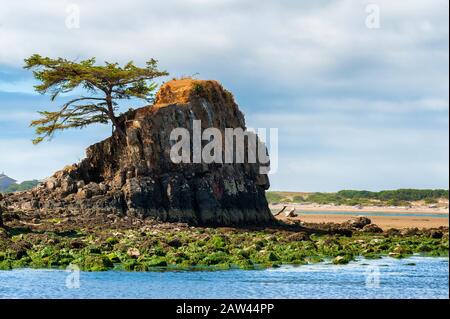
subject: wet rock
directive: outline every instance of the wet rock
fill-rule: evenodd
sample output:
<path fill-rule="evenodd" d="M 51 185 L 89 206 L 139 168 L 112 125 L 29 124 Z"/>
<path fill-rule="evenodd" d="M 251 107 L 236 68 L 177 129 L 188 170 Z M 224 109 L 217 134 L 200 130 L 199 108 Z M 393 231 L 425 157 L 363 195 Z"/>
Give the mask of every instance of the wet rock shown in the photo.
<path fill-rule="evenodd" d="M 337 265 L 348 264 L 350 260 L 350 258 L 346 256 L 339 256 L 335 257 L 332 261 L 332 263 Z"/>
<path fill-rule="evenodd" d="M 299 241 L 306 241 L 310 240 L 310 238 L 308 234 L 303 232 L 297 232 L 299 233 L 295 233 L 288 236 L 287 239 L 289 241 L 294 241 L 292 242 Z"/>
<path fill-rule="evenodd" d="M 432 229 L 429 234 L 431 238 L 438 239 L 444 238 L 443 237 L 444 235 L 442 231 L 438 230 Z"/>
<path fill-rule="evenodd" d="M 365 226 L 371 224 L 371 220 L 368 218 L 363 216 L 359 216 L 355 218 L 348 221 L 347 224 L 352 227 L 357 229 L 361 229 Z"/>
<path fill-rule="evenodd" d="M 391 228 L 387 230 L 386 233 L 389 236 L 397 236 L 401 235 L 401 231 L 399 229 L 393 228 Z"/>
<path fill-rule="evenodd" d="M 70 247 L 74 249 L 80 249 L 86 246 L 85 245 L 83 242 L 79 241 L 73 241 L 70 243 Z"/>
<path fill-rule="evenodd" d="M 171 247 L 178 248 L 182 246 L 182 242 L 178 239 L 174 239 L 170 241 L 167 244 Z"/>
<path fill-rule="evenodd" d="M 418 228 L 406 228 L 401 231 L 401 235 L 406 236 L 415 236 L 420 235 L 421 232 L 420 231 Z"/>
<path fill-rule="evenodd" d="M 382 233 L 383 231 L 380 227 L 374 224 L 366 224 L 362 229 L 363 232 L 370 233 Z"/>

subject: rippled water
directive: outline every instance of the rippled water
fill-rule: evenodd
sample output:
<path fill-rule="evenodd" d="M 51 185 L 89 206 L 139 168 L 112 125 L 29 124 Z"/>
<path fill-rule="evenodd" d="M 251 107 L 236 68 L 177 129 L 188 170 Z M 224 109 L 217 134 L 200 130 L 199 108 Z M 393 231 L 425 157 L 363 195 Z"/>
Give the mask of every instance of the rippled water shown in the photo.
<path fill-rule="evenodd" d="M 137 273 L 112 271 L 106 272 L 80 272 L 80 288 L 67 288 L 66 279 L 69 273 L 59 270 L 36 270 L 24 269 L 8 271 L 0 271 L 0 298 L 449 298 L 449 279 L 448 258 L 412 257 L 400 260 L 389 258 L 374 260 L 361 260 L 340 266 L 325 264 L 306 265 L 297 267 L 287 266 L 276 269 L 246 271 L 242 270 L 212 271 L 145 272 Z"/>

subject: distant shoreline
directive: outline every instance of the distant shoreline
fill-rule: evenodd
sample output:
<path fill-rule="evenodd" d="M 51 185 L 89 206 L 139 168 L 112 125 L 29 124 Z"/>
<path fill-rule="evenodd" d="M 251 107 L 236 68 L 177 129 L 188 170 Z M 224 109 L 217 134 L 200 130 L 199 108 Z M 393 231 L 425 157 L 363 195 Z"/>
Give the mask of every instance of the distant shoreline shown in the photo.
<path fill-rule="evenodd" d="M 293 207 L 297 212 L 301 211 L 310 212 L 359 212 L 363 213 L 366 212 L 377 212 L 381 213 L 385 212 L 398 213 L 421 213 L 425 214 L 430 213 L 444 213 L 449 214 L 449 208 L 433 208 L 422 206 L 414 206 L 410 208 L 406 207 L 399 207 L 377 206 L 363 206 L 359 207 L 343 205 L 338 206 L 334 205 L 324 204 L 313 204 L 291 203 L 273 203 L 268 206 L 274 210 L 281 209 L 285 206 L 292 209 Z"/>
<path fill-rule="evenodd" d="M 370 206 L 357 208 L 352 206 L 342 206 L 311 204 L 285 203 L 269 204 L 270 209 L 275 212 L 280 210 L 287 205 L 286 212 L 295 208 L 295 214 L 300 214 L 300 216 L 287 218 L 284 213 L 276 217 L 281 220 L 296 220 L 307 223 L 342 223 L 356 217 L 354 214 L 320 214 L 326 212 L 337 212 L 360 213 L 362 215 L 365 213 L 395 213 L 399 216 L 369 216 L 373 223 L 385 230 L 392 228 L 396 228 L 400 229 L 405 228 L 435 228 L 443 226 L 448 228 L 449 224 L 448 213 L 448 209 L 440 208 L 432 208 L 420 206 L 410 208 L 404 207 L 387 207 L 383 206 L 379 207 Z M 439 217 L 407 216 L 412 213 L 429 214 L 447 214 L 447 217 Z M 317 214 L 309 214 L 301 215 L 301 212 L 317 212 Z M 405 213 L 405 217 L 400 215 Z"/>

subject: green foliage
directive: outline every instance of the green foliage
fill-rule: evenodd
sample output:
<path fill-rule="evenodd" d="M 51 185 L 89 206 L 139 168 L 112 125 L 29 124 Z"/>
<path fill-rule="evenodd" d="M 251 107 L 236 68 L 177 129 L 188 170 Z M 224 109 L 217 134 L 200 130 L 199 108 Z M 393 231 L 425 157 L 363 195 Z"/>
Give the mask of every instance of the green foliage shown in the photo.
<path fill-rule="evenodd" d="M 45 94 L 49 93 L 52 101 L 62 94 L 70 92 L 78 88 L 85 90 L 90 96 L 81 96 L 71 100 L 60 107 L 58 111 L 40 111 L 41 118 L 31 122 L 31 126 L 35 127 L 37 137 L 33 140 L 35 144 L 53 136 L 56 131 L 74 128 L 82 128 L 95 123 L 107 124 L 111 121 L 116 130 L 124 136 L 124 131 L 120 126 L 115 115 L 118 105 L 116 101 L 122 99 L 138 98 L 151 102 L 157 84 L 151 81 L 158 77 L 169 75 L 168 72 L 157 70 L 157 61 L 153 59 L 146 62 L 146 66 L 142 68 L 138 67 L 131 61 L 122 67 L 117 63 L 105 62 L 104 66 L 95 65 L 95 58 L 84 60 L 79 62 L 71 61 L 61 58 L 53 59 L 35 54 L 25 60 L 25 69 L 32 69 L 34 77 L 41 83 L 34 87 L 38 93 Z"/>
<path fill-rule="evenodd" d="M 280 202 L 282 201 L 284 197 L 280 194 L 276 192 L 266 192 L 266 198 L 269 203 Z"/>
<path fill-rule="evenodd" d="M 438 199 L 434 198 L 427 198 L 423 201 L 427 204 L 436 204 L 438 203 Z"/>
<path fill-rule="evenodd" d="M 25 181 L 19 184 L 13 184 L 9 186 L 9 187 L 2 191 L 4 193 L 10 193 L 23 191 L 28 190 L 33 188 L 39 184 L 39 181 L 37 180 L 32 180 L 30 181 Z"/>
<path fill-rule="evenodd" d="M 434 190 L 430 189 L 400 189 L 396 190 L 387 190 L 378 192 L 347 190 L 338 191 L 337 195 L 346 198 L 355 198 L 376 199 L 384 201 L 392 200 L 407 201 L 413 201 L 429 199 L 449 198 L 449 190 L 437 189 Z"/>
<path fill-rule="evenodd" d="M 292 197 L 294 198 L 293 199 L 292 198 L 293 202 L 299 203 L 297 202 L 305 202 L 305 200 L 306 200 L 304 196 L 297 195 Z"/>
<path fill-rule="evenodd" d="M 193 90 L 194 94 L 199 95 L 203 92 L 204 88 L 203 87 L 200 83 L 195 83 L 193 87 Z"/>
<path fill-rule="evenodd" d="M 301 195 L 294 195 L 291 200 L 294 202 L 311 202 L 321 204 L 329 204 L 354 206 L 359 205 L 372 205 L 376 203 L 392 206 L 408 206 L 410 201 L 424 200 L 428 204 L 432 204 L 437 203 L 439 198 L 449 198 L 449 191 L 441 189 L 432 190 L 410 189 L 400 189 L 396 190 L 382 191 L 378 192 L 350 190 L 343 190 L 336 193 L 324 193 L 318 192 L 303 196 Z M 267 192 L 266 195 L 267 200 L 271 203 L 278 202 L 289 202 L 291 199 L 279 192 Z"/>
<path fill-rule="evenodd" d="M 391 199 L 387 201 L 386 200 L 386 205 L 391 206 L 408 206 L 409 204 L 409 202 L 404 200 L 395 199 Z"/>

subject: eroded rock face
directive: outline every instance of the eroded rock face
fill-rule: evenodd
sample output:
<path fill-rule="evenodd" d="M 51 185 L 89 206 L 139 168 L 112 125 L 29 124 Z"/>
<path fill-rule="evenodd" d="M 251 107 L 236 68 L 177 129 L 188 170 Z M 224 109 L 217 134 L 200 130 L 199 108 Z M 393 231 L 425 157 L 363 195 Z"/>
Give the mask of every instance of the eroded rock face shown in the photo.
<path fill-rule="evenodd" d="M 268 177 L 259 173 L 259 165 L 246 163 L 238 164 L 173 163 L 170 158 L 170 149 L 175 142 L 170 140 L 171 130 L 178 127 L 185 128 L 192 132 L 194 120 L 201 120 L 202 128 L 215 127 L 223 132 L 225 128 L 245 128 L 244 116 L 239 110 L 231 94 L 214 81 L 177 80 L 166 83 L 158 93 L 154 106 L 129 111 L 119 119 L 126 133 L 126 138 L 115 133 L 109 138 L 88 148 L 86 153 L 87 157 L 82 162 L 67 167 L 56 173 L 32 191 L 10 195 L 3 200 L 4 205 L 12 208 L 29 211 L 37 211 L 43 214 L 63 213 L 69 211 L 73 214 L 109 214 L 138 216 L 144 218 L 149 217 L 165 221 L 187 222 L 192 224 L 213 225 L 238 225 L 271 223 L 274 219 L 268 207 L 264 192 L 269 186 Z"/>

